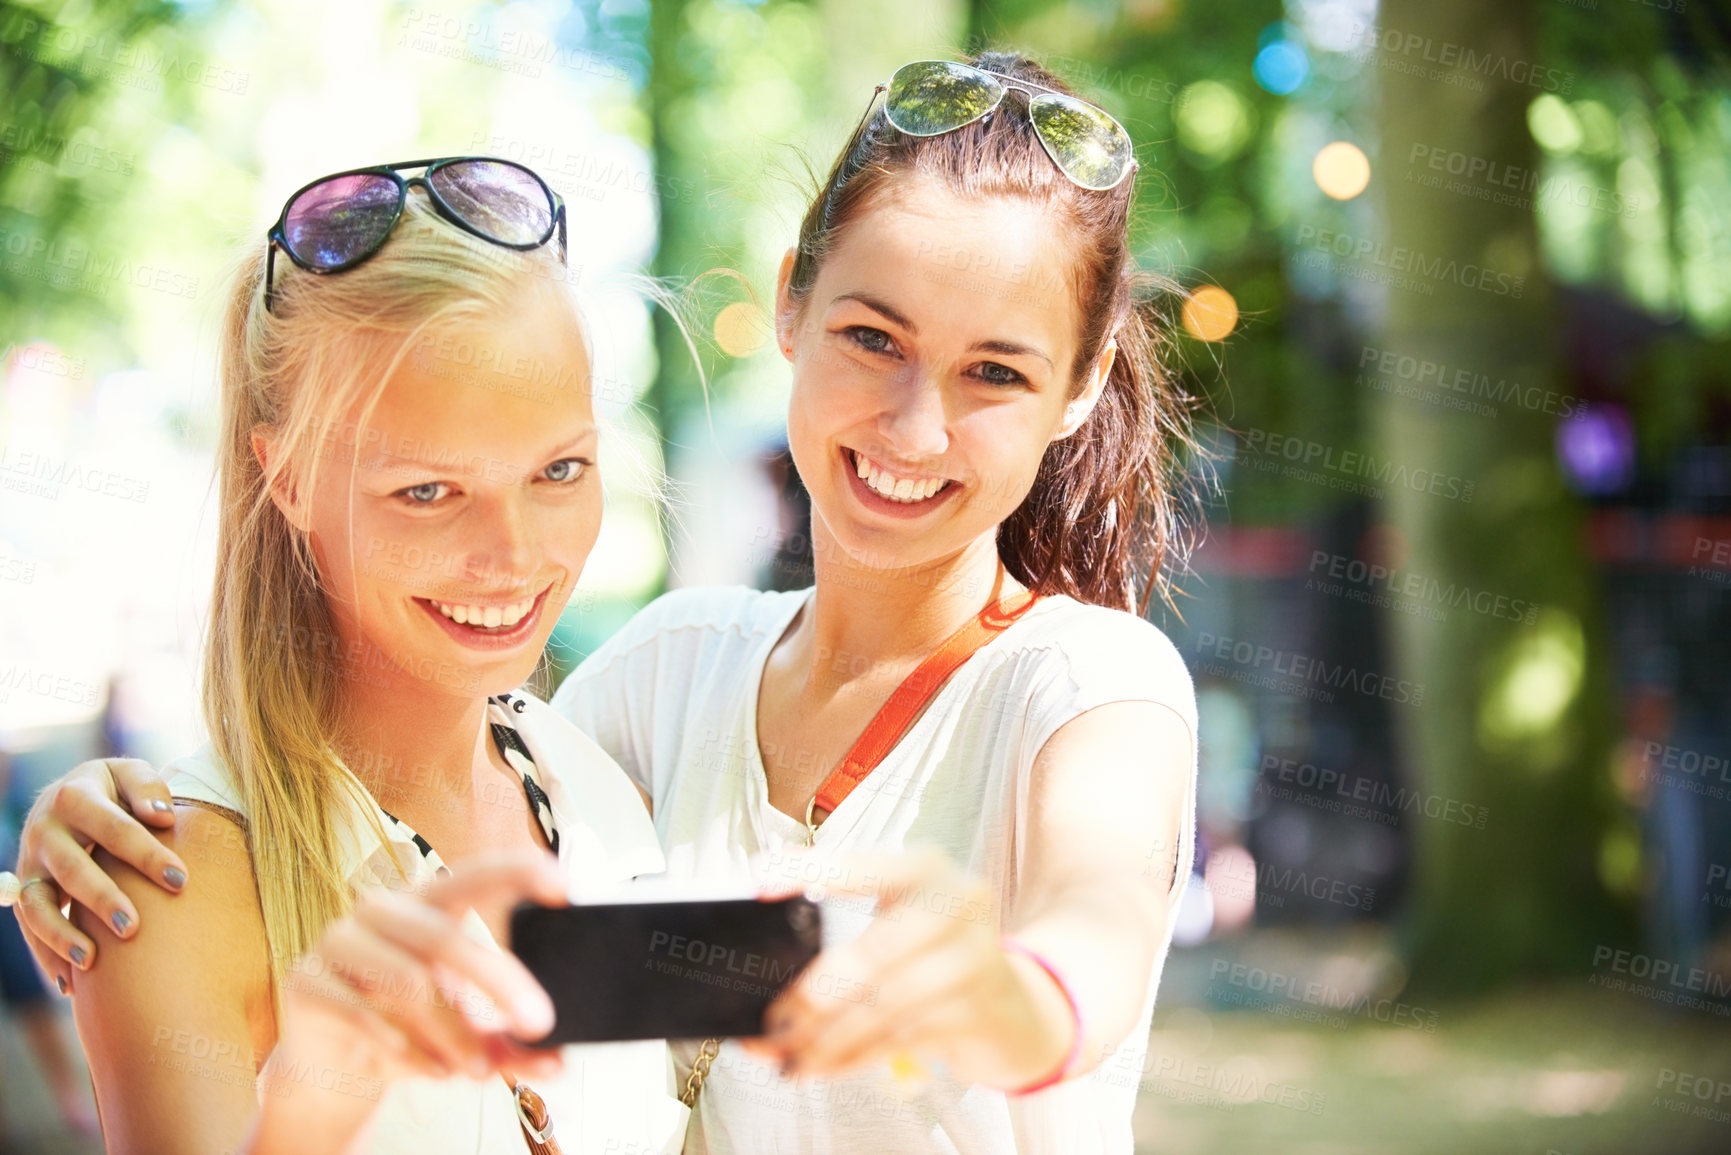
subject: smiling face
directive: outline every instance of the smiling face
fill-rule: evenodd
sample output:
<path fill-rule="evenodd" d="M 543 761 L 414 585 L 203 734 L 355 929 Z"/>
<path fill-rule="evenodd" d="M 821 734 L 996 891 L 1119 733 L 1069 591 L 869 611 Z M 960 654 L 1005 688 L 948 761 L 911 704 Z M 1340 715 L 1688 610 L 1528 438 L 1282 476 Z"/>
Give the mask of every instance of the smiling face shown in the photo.
<path fill-rule="evenodd" d="M 778 314 L 782 343 L 795 369 L 788 421 L 791 454 L 812 498 L 814 539 L 868 568 L 897 568 L 938 563 L 991 535 L 1029 492 L 1048 443 L 1079 428 L 1096 399 L 1112 354 L 1104 353 L 1076 383 L 1080 325 L 1070 257 L 1050 217 L 1034 204 L 1011 198 L 965 199 L 934 183 L 919 183 L 863 212 L 842 230 L 803 302 L 790 302 L 785 291 L 792 261 L 784 262 Z"/>
<path fill-rule="evenodd" d="M 603 508 L 587 357 L 575 316 L 550 292 L 529 292 L 504 320 L 436 328 L 405 357 L 369 413 L 353 412 L 321 449 L 325 454 L 307 502 L 284 511 L 308 532 L 344 654 L 367 653 L 368 672 L 413 679 L 415 685 L 493 694 L 516 688 L 529 676 L 597 538 Z"/>

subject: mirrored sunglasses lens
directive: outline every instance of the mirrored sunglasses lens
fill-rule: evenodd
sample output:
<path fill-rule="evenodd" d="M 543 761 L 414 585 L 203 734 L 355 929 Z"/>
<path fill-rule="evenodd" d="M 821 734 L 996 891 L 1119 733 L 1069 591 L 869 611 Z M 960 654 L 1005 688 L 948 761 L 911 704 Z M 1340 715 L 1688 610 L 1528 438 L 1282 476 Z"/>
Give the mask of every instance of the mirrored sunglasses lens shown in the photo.
<path fill-rule="evenodd" d="M 923 61 L 905 65 L 896 72 L 890 83 L 885 104 L 886 116 L 895 128 L 910 135 L 929 136 L 954 130 L 979 118 L 996 106 L 1002 94 L 1002 88 L 994 78 L 969 66 L 939 61 Z"/>
<path fill-rule="evenodd" d="M 395 180 L 377 173 L 336 177 L 305 189 L 290 205 L 285 218 L 284 233 L 290 252 L 303 263 L 318 269 L 336 269 L 375 249 L 392 227 L 400 204 L 400 189 Z"/>
<path fill-rule="evenodd" d="M 554 210 L 550 197 L 532 173 L 518 166 L 497 161 L 479 160 L 450 163 L 435 170 L 427 179 L 449 208 L 467 223 L 491 239 L 510 245 L 533 245 L 545 239 L 552 229 Z"/>
<path fill-rule="evenodd" d="M 1134 160 L 1132 145 L 1127 135 L 1115 121 L 1103 111 L 1076 99 L 1056 94 L 1042 94 L 1031 100 L 1029 113 L 1041 142 L 1057 166 L 1071 179 L 1084 188 L 1099 190 L 1115 187 L 1129 170 Z"/>

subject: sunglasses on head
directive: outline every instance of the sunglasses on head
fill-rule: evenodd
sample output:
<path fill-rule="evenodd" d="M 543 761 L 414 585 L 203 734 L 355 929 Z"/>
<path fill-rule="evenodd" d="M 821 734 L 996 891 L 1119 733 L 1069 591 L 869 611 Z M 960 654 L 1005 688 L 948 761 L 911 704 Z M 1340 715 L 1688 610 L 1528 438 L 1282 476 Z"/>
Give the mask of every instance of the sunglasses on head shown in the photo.
<path fill-rule="evenodd" d="M 566 257 L 566 212 L 563 200 L 537 173 L 512 161 L 489 157 L 451 157 L 380 165 L 333 174 L 307 184 L 289 197 L 278 220 L 267 233 L 267 272 L 264 303 L 268 312 L 272 306 L 275 252 L 280 248 L 297 267 L 316 274 L 338 273 L 357 266 L 378 251 L 402 217 L 411 185 L 422 188 L 438 213 L 468 233 L 509 249 L 530 250 L 545 244 L 557 233 L 562 262 Z M 425 169 L 421 176 L 405 178 L 400 170 Z"/>
<path fill-rule="evenodd" d="M 1040 143 L 1058 169 L 1077 186 L 1094 191 L 1112 190 L 1138 167 L 1129 134 L 1114 118 L 1092 104 L 1033 82 L 959 63 L 928 60 L 904 64 L 879 91 L 886 91 L 885 114 L 891 126 L 908 135 L 924 137 L 951 132 L 983 118 L 999 106 L 1007 89 L 1018 90 L 1028 97 L 1028 115 Z"/>

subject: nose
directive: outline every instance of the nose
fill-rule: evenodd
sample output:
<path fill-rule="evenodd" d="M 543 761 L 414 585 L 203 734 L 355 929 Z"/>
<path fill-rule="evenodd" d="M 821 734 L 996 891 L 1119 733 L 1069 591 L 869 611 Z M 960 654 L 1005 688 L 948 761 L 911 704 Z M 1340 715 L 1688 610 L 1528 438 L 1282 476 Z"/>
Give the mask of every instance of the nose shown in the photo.
<path fill-rule="evenodd" d="M 505 590 L 519 588 L 535 575 L 539 567 L 542 553 L 539 527 L 524 493 L 519 491 L 500 494 L 489 500 L 475 502 L 468 525 L 470 543 L 465 568 L 467 579 Z"/>
<path fill-rule="evenodd" d="M 894 380 L 889 387 L 886 408 L 878 420 L 878 430 L 888 453 L 906 462 L 913 463 L 940 457 L 948 448 L 948 423 L 943 388 L 931 375 L 912 370 Z"/>

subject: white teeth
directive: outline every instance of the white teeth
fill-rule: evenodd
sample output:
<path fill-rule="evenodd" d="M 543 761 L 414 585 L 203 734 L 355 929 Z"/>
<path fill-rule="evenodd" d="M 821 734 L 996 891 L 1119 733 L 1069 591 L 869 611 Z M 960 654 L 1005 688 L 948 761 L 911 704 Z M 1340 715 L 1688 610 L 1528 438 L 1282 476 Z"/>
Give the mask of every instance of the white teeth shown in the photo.
<path fill-rule="evenodd" d="M 934 495 L 948 483 L 946 479 L 939 477 L 921 479 L 897 478 L 879 467 L 866 456 L 852 450 L 857 473 L 872 490 L 887 499 L 903 503 L 910 503 L 924 500 Z"/>
<path fill-rule="evenodd" d="M 434 603 L 442 614 L 460 624 L 468 624 L 489 629 L 513 627 L 521 621 L 533 607 L 535 599 L 530 598 L 505 606 L 490 606 L 484 607 L 458 604 Z"/>

